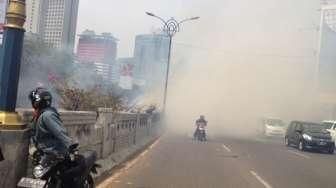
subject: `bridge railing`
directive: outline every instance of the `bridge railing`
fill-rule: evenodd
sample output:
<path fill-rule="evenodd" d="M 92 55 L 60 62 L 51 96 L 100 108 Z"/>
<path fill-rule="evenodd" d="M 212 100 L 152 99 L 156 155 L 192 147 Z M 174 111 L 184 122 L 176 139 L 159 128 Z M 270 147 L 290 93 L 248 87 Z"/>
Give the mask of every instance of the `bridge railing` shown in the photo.
<path fill-rule="evenodd" d="M 97 161 L 103 165 L 103 170 L 100 170 L 100 175 L 129 158 L 132 155 L 142 149 L 160 135 L 161 130 L 159 114 L 139 114 L 114 112 L 113 110 L 105 108 L 99 108 L 97 112 L 89 111 L 82 112 L 66 111 L 60 111 L 61 116 L 63 123 L 71 137 L 80 144 L 80 150 L 95 150 L 98 155 L 99 161 Z M 17 176 L 15 177 L 8 177 L 4 176 L 0 177 L 0 185 L 6 185 L 6 187 L 12 187 L 19 178 L 17 174 L 22 174 L 22 172 L 11 173 L 10 171 L 15 166 L 4 169 L 0 169 L 0 174 L 8 174 L 8 176 Z M 18 111 L 25 123 L 30 124 L 32 117 L 32 110 L 24 109 L 18 109 Z M 5 162 L 6 164 L 19 165 L 14 161 L 10 161 L 16 157 L 6 156 Z M 30 175 L 31 165 L 29 161 L 20 161 L 22 162 L 21 166 L 28 166 L 27 175 Z M 21 152 L 20 155 L 29 155 L 18 150 L 17 152 Z M 19 154 L 11 152 L 10 156 Z M 29 143 L 27 142 L 19 142 L 22 143 Z"/>

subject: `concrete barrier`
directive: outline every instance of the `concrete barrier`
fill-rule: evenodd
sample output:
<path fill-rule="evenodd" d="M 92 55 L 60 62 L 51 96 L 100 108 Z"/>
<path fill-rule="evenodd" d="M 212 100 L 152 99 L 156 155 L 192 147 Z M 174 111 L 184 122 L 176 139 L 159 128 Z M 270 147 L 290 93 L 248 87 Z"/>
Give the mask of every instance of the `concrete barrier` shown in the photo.
<path fill-rule="evenodd" d="M 12 188 L 16 187 L 16 184 L 22 176 L 24 176 L 27 168 L 28 154 L 27 156 L 28 150 L 29 132 L 27 128 L 26 130 L 0 130 L 0 146 L 2 150 L 4 156 L 4 160 L 0 162 L 0 188 Z"/>
<path fill-rule="evenodd" d="M 113 112 L 111 109 L 101 108 L 96 112 L 84 112 L 60 111 L 63 122 L 71 137 L 80 144 L 80 150 L 95 150 L 97 153 L 99 158 L 98 163 L 102 164 L 103 168 L 99 170 L 99 175 L 109 171 L 114 167 L 124 161 L 130 156 L 142 149 L 160 135 L 161 129 L 158 114 L 137 114 Z M 32 111 L 25 109 L 18 109 L 18 111 L 24 121 L 28 124 L 32 118 Z M 11 169 L 22 170 L 22 168 L 7 167 L 7 172 L 0 168 L 0 174 L 3 174 L 0 178 L 0 186 L 3 182 L 8 181 L 5 174 L 14 173 Z M 28 149 L 23 150 L 13 150 L 10 155 L 17 156 L 18 154 L 12 152 L 20 152 L 20 155 L 28 156 Z M 0 162 L 0 166 L 6 167 L 9 163 L 12 166 L 11 156 L 6 156 L 5 161 Z M 27 167 L 27 164 L 21 164 L 17 166 Z M 27 175 L 30 175 L 30 170 L 27 170 Z M 8 185 L 9 188 L 17 182 Z M 16 179 L 11 181 L 17 181 L 17 177 Z M 27 147 L 21 146 L 23 148 Z"/>

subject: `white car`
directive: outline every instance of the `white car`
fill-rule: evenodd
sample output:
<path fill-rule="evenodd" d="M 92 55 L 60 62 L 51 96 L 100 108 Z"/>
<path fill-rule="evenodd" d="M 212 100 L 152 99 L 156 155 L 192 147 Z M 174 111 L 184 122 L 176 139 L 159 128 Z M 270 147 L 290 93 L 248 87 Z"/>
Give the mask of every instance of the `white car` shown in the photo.
<path fill-rule="evenodd" d="M 276 136 L 281 137 L 283 137 L 285 135 L 286 129 L 285 123 L 280 119 L 265 119 L 264 122 L 263 127 L 264 131 L 264 135 L 270 137 Z"/>
<path fill-rule="evenodd" d="M 326 121 L 322 121 L 322 123 L 325 127 L 325 128 L 329 133 L 330 131 L 330 134 L 333 140 L 335 141 L 336 137 L 336 120 L 324 120 Z"/>

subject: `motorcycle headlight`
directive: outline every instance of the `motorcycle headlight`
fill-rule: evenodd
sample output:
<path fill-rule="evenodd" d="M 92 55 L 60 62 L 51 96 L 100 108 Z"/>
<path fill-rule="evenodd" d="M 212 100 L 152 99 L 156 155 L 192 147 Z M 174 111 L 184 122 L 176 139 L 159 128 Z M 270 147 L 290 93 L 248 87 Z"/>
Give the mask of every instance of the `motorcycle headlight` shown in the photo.
<path fill-rule="evenodd" d="M 33 170 L 33 174 L 35 178 L 42 178 L 44 174 L 45 176 L 46 172 L 48 172 L 49 168 L 50 167 L 44 167 L 41 165 L 37 165 Z"/>
<path fill-rule="evenodd" d="M 305 140 L 312 141 L 312 137 L 310 135 L 304 134 L 302 135 Z"/>

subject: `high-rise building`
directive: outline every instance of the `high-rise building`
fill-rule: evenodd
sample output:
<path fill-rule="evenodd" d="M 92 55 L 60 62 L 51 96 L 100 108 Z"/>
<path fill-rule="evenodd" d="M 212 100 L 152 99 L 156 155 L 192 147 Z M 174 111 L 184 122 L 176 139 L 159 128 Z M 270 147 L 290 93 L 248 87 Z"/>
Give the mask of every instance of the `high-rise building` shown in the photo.
<path fill-rule="evenodd" d="M 3 32 L 3 28 L 5 23 L 6 12 L 8 1 L 6 0 L 0 0 L 0 32 Z"/>
<path fill-rule="evenodd" d="M 134 57 L 135 59 L 135 76 L 137 80 L 145 83 L 147 87 L 151 87 L 158 84 L 162 84 L 165 77 L 165 75 L 168 59 L 169 39 L 166 35 L 162 34 L 147 34 L 143 35 L 137 35 L 135 41 Z"/>
<path fill-rule="evenodd" d="M 39 31 L 38 31 L 45 43 L 52 47 L 65 49 L 70 50 L 74 49 L 77 21 L 78 12 L 79 0 L 41 0 L 41 6 L 40 4 L 41 10 L 39 20 Z M 32 17 L 34 20 L 34 16 L 29 16 Z M 34 21 L 31 22 L 34 23 Z"/>
<path fill-rule="evenodd" d="M 97 74 L 102 75 L 106 79 L 111 80 L 111 73 L 114 63 L 116 63 L 117 47 L 117 42 L 118 40 L 109 33 L 104 33 L 100 35 L 95 34 L 95 32 L 90 30 L 86 30 L 81 34 L 79 35 L 79 39 L 77 49 L 77 58 L 78 62 L 82 63 L 93 64 L 95 65 Z"/>
<path fill-rule="evenodd" d="M 326 5 L 322 6 L 321 23 L 326 24 L 326 26 L 331 27 L 329 28 L 335 31 L 336 31 L 336 4 L 332 4 L 334 5 Z"/>
<path fill-rule="evenodd" d="M 7 6 L 8 1 L 6 0 L 0 0 L 0 45 L 2 44 L 3 36 L 4 27 L 5 23 L 6 12 Z"/>
<path fill-rule="evenodd" d="M 336 5 L 326 5 L 322 7 L 321 12 L 320 37 L 319 42 L 320 40 L 319 49 L 319 71 L 320 89 L 325 91 L 332 92 L 336 91 L 336 85 L 334 81 L 336 78 L 336 56 L 334 51 L 336 47 Z"/>
<path fill-rule="evenodd" d="M 26 3 L 26 13 L 27 15 L 25 24 L 24 28 L 25 26 L 26 31 L 31 33 L 38 34 L 39 32 L 41 13 L 42 4 L 43 0 L 27 0 Z"/>
<path fill-rule="evenodd" d="M 336 0 L 320 0 L 321 4 L 322 5 L 326 5 L 335 4 L 336 2 Z"/>
<path fill-rule="evenodd" d="M 328 4 L 322 6 L 321 11 L 321 20 L 319 32 L 320 32 L 319 45 L 318 51 L 319 53 L 319 63 L 317 69 L 319 75 L 318 80 L 319 78 L 319 85 L 320 99 L 323 105 L 325 111 L 324 114 L 329 116 L 326 118 L 332 119 L 336 118 L 336 85 L 335 81 L 336 77 L 336 55 L 335 51 L 336 47 L 336 4 Z"/>
<path fill-rule="evenodd" d="M 109 33 L 103 33 L 100 35 L 95 34 L 95 32 L 90 30 L 86 30 L 79 35 L 79 39 L 77 49 L 77 56 L 79 60 L 79 61 L 86 62 L 102 62 L 106 59 L 110 59 L 114 60 L 116 59 L 117 49 L 117 42 L 118 40 Z"/>

